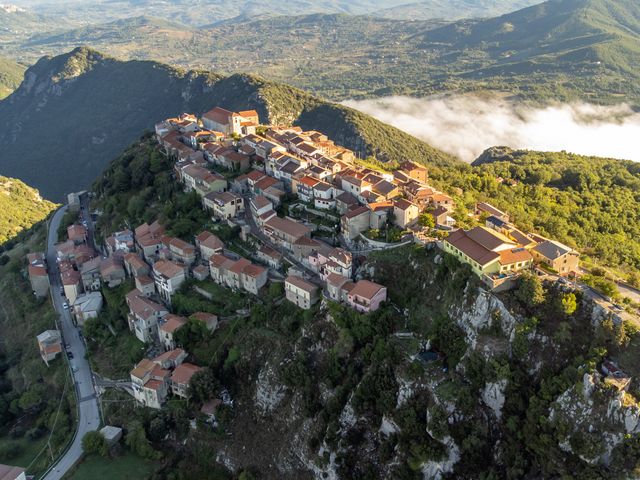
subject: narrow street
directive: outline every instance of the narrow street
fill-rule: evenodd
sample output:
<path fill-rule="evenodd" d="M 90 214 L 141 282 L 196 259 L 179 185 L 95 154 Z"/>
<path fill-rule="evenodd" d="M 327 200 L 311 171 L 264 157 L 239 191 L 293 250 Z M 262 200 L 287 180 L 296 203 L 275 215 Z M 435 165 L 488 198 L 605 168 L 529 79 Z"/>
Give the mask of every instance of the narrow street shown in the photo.
<path fill-rule="evenodd" d="M 46 256 L 49 269 L 49 276 L 53 306 L 60 316 L 58 326 L 62 333 L 65 345 L 70 347 L 73 357 L 70 361 L 78 405 L 78 420 L 75 427 L 76 431 L 72 442 L 67 451 L 49 470 L 42 478 L 46 480 L 60 480 L 80 459 L 82 455 L 81 441 L 85 433 L 98 429 L 101 423 L 96 393 L 94 389 L 91 369 L 85 355 L 85 344 L 73 322 L 69 310 L 63 308 L 63 304 L 67 301 L 61 293 L 62 287 L 57 265 L 54 245 L 57 241 L 57 230 L 68 207 L 63 206 L 55 213 L 50 222 L 48 230 Z"/>
<path fill-rule="evenodd" d="M 290 254 L 284 249 L 276 245 L 265 235 L 257 224 L 249 206 L 251 198 L 246 194 L 243 198 L 246 206 L 245 211 L 245 218 L 251 230 L 251 233 L 264 244 L 272 248 L 281 254 L 289 262 L 296 267 L 300 269 L 310 276 L 310 281 L 317 283 L 317 275 L 314 271 L 307 267 Z"/>

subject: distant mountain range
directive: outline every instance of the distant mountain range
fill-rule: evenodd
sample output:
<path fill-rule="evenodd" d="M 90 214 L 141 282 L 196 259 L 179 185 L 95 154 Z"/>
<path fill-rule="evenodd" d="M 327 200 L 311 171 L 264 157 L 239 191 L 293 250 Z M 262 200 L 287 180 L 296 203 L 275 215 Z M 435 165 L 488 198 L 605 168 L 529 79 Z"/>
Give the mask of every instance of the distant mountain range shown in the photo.
<path fill-rule="evenodd" d="M 76 0 L 72 2 L 57 2 L 33 0 L 22 2 L 29 8 L 29 12 L 38 11 L 48 17 L 61 18 L 85 25 L 89 23 L 96 24 L 129 17 L 148 15 L 192 26 L 210 25 L 236 17 L 240 17 L 247 21 L 282 15 L 333 14 L 369 15 L 408 20 L 442 19 L 453 20 L 473 17 L 486 18 L 522 8 L 540 2 L 540 0 L 431 0 L 415 2 L 408 0 L 302 0 L 294 2 L 284 2 L 276 0 L 203 0 L 196 2 L 192 0 L 173 0 L 169 2 L 161 0 L 121 0 L 116 2 L 107 0 Z"/>
<path fill-rule="evenodd" d="M 549 73 L 601 74 L 608 70 L 637 76 L 640 66 L 640 2 L 632 0 L 552 0 L 545 3 L 499 17 L 479 22 L 460 22 L 426 32 L 423 37 L 422 47 L 429 48 L 436 46 L 449 52 L 450 58 L 457 61 L 470 49 L 483 52 L 488 58 L 490 65 L 482 66 L 482 61 L 469 65 L 467 75 L 515 75 L 519 72 L 539 71 Z"/>
<path fill-rule="evenodd" d="M 82 43 L 119 58 L 155 60 L 181 67 L 211 70 L 226 74 L 249 72 L 298 87 L 332 100 L 403 94 L 422 96 L 445 91 L 475 91 L 485 89 L 504 91 L 540 101 L 554 100 L 583 100 L 612 103 L 624 100 L 640 106 L 640 4 L 632 0 L 553 0 L 515 12 L 486 20 L 462 20 L 452 23 L 434 20 L 401 20 L 340 14 L 313 14 L 302 16 L 245 15 L 241 18 L 222 20 L 203 28 L 189 27 L 163 18 L 144 16 L 46 33 L 34 33 L 30 38 L 5 45 L 5 53 L 28 62 L 35 62 L 44 52 L 55 56 Z M 487 13 L 504 7 L 503 2 L 485 2 L 477 4 L 464 0 L 442 0 L 429 3 L 434 12 L 449 5 L 452 12 L 464 11 L 463 4 L 487 6 Z"/>
<path fill-rule="evenodd" d="M 12 95 L 0 102 L 0 172 L 20 178 L 40 189 L 46 197 L 58 200 L 66 193 L 86 187 L 100 174 L 108 162 L 155 123 L 167 117 L 185 111 L 201 113 L 217 105 L 236 110 L 256 108 L 263 122 L 284 123 L 294 122 L 308 129 L 317 129 L 326 133 L 338 143 L 357 151 L 362 156 L 373 155 L 382 160 L 397 160 L 416 158 L 432 164 L 452 164 L 453 158 L 402 132 L 354 110 L 323 101 L 300 90 L 247 75 L 223 76 L 211 73 L 179 70 L 159 63 L 146 61 L 120 61 L 87 48 L 79 48 L 70 53 L 51 58 L 43 58 L 26 72 L 24 82 Z"/>
<path fill-rule="evenodd" d="M 375 12 L 371 15 L 392 19 L 415 20 L 431 20 L 435 19 L 456 20 L 468 18 L 488 18 L 500 15 L 540 3 L 540 0 L 427 0 L 386 8 Z"/>

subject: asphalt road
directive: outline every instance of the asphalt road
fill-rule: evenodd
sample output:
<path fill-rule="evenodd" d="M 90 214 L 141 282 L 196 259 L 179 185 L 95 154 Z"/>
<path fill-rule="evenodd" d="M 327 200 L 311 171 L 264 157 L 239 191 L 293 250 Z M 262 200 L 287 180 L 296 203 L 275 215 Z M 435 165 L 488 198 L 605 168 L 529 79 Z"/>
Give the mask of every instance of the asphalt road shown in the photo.
<path fill-rule="evenodd" d="M 85 345 L 72 321 L 70 313 L 61 306 L 67 301 L 60 292 L 61 283 L 56 260 L 56 254 L 53 246 L 57 240 L 57 229 L 66 210 L 66 205 L 57 211 L 50 222 L 47 241 L 47 260 L 49 268 L 52 301 L 55 309 L 60 314 L 59 325 L 62 331 L 65 344 L 70 346 L 74 358 L 69 361 L 74 368 L 72 372 L 79 404 L 79 417 L 76 426 L 76 434 L 69 449 L 56 463 L 43 478 L 47 480 L 60 480 L 78 461 L 82 455 L 81 441 L 85 433 L 98 429 L 100 422 L 99 408 L 92 380 L 92 373 L 88 362 L 85 357 Z"/>

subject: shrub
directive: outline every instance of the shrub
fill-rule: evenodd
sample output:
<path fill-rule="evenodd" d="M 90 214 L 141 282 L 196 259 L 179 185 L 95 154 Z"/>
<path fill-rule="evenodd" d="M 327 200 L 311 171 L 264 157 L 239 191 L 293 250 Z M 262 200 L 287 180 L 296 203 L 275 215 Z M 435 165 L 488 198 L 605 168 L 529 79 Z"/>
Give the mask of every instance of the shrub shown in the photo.
<path fill-rule="evenodd" d="M 82 440 L 82 444 L 83 452 L 90 455 L 93 454 L 98 454 L 105 457 L 108 453 L 108 446 L 105 438 L 100 432 L 96 431 L 90 431 L 85 434 Z"/>

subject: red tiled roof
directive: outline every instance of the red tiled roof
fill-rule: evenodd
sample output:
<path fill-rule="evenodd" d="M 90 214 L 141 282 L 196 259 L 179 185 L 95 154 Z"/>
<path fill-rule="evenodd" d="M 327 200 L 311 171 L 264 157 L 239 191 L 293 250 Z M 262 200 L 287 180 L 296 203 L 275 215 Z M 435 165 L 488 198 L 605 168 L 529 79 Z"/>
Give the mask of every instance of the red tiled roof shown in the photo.
<path fill-rule="evenodd" d="M 382 289 L 386 287 L 373 282 L 366 280 L 361 280 L 356 283 L 354 287 L 349 294 L 353 296 L 356 296 L 370 300 Z"/>
<path fill-rule="evenodd" d="M 331 272 L 327 277 L 327 283 L 338 288 L 340 287 L 349 280 L 348 278 L 344 277 L 343 276 L 336 273 Z"/>
<path fill-rule="evenodd" d="M 198 235 L 197 239 L 201 246 L 208 248 L 215 251 L 216 250 L 224 248 L 224 243 L 215 235 L 210 232 L 206 231 Z"/>
<path fill-rule="evenodd" d="M 258 117 L 258 114 L 256 110 L 245 110 L 247 111 L 242 111 L 236 112 L 241 116 L 246 118 L 249 117 Z"/>
<path fill-rule="evenodd" d="M 266 269 L 260 266 L 253 264 L 246 266 L 243 270 L 244 274 L 254 278 L 259 276 L 263 274 L 266 270 Z"/>
<path fill-rule="evenodd" d="M 284 233 L 292 237 L 297 238 L 303 237 L 311 232 L 310 228 L 300 223 L 284 218 L 277 217 L 273 217 L 266 222 L 266 226 Z"/>
<path fill-rule="evenodd" d="M 86 238 L 87 233 L 87 229 L 82 225 L 77 224 L 73 224 L 67 228 L 68 237 L 72 240 L 78 239 L 82 239 Z"/>
<path fill-rule="evenodd" d="M 174 362 L 178 360 L 182 356 L 186 353 L 182 348 L 177 348 L 166 352 L 154 358 L 153 361 L 154 363 L 159 365 L 166 361 Z"/>
<path fill-rule="evenodd" d="M 501 265 L 508 265 L 516 263 L 523 262 L 531 261 L 533 258 L 531 254 L 526 249 L 522 248 L 517 248 L 515 249 L 507 250 L 499 252 L 500 256 L 500 261 L 499 259 Z"/>
<path fill-rule="evenodd" d="M 160 330 L 167 333 L 172 333 L 185 324 L 187 321 L 185 318 L 177 315 L 169 314 L 165 319 L 167 321 L 160 326 Z"/>
<path fill-rule="evenodd" d="M 172 383 L 179 385 L 188 385 L 190 381 L 194 374 L 201 370 L 201 368 L 195 365 L 188 363 L 183 363 L 175 368 L 171 376 Z"/>
<path fill-rule="evenodd" d="M 399 199 L 394 201 L 394 206 L 402 210 L 406 210 L 412 207 L 412 206 L 417 208 L 417 206 L 411 202 L 405 199 Z"/>
<path fill-rule="evenodd" d="M 264 177 L 266 176 L 263 172 L 254 169 L 245 174 L 246 178 L 254 182 L 258 181 Z"/>
<path fill-rule="evenodd" d="M 222 254 L 215 254 L 210 257 L 209 261 L 211 266 L 215 268 L 227 269 L 234 264 L 234 260 L 227 257 Z"/>
<path fill-rule="evenodd" d="M 312 177 L 306 176 L 304 176 L 298 180 L 299 182 L 312 188 L 320 182 L 319 180 Z"/>
<path fill-rule="evenodd" d="M 229 269 L 229 271 L 238 275 L 242 273 L 247 266 L 251 265 L 250 261 L 244 258 L 239 258 Z"/>
<path fill-rule="evenodd" d="M 284 282 L 293 285 L 298 288 L 310 294 L 317 290 L 318 288 L 317 286 L 297 276 L 289 275 Z"/>
<path fill-rule="evenodd" d="M 146 266 L 148 267 L 148 263 L 147 265 L 138 254 L 134 253 L 129 253 L 124 256 L 124 261 L 136 269 L 143 268 Z"/>
<path fill-rule="evenodd" d="M 278 180 L 272 177 L 268 176 L 265 177 L 255 183 L 254 187 L 257 189 L 264 191 L 266 189 L 279 183 Z"/>
<path fill-rule="evenodd" d="M 214 122 L 225 125 L 229 123 L 229 120 L 233 113 L 233 112 L 227 110 L 220 107 L 216 107 L 211 110 L 203 114 L 203 118 L 214 121 Z"/>
<path fill-rule="evenodd" d="M 499 258 L 499 254 L 486 248 L 479 243 L 470 238 L 464 230 L 460 229 L 451 233 L 445 240 L 470 258 L 474 261 L 483 266 L 486 265 Z"/>
<path fill-rule="evenodd" d="M 140 282 L 139 283 L 144 286 L 145 285 L 149 285 L 154 283 L 153 279 L 146 275 L 138 275 L 140 276 L 136 276 L 136 283 Z"/>
<path fill-rule="evenodd" d="M 369 208 L 373 211 L 385 210 L 392 209 L 394 205 L 395 204 L 391 201 L 385 201 L 381 202 L 377 202 L 371 203 L 369 204 Z"/>
<path fill-rule="evenodd" d="M 139 290 L 135 289 L 126 295 L 128 305 L 132 313 L 137 316 L 145 319 L 158 312 L 166 311 L 165 307 L 153 301 L 146 297 Z"/>
<path fill-rule="evenodd" d="M 354 218 L 360 215 L 362 215 L 366 213 L 369 213 L 370 209 L 366 206 L 360 206 L 353 208 L 347 212 L 344 216 L 348 219 Z"/>
<path fill-rule="evenodd" d="M 40 265 L 30 265 L 29 264 L 28 269 L 29 276 L 34 277 L 46 277 L 47 275 L 47 271 L 45 267 Z"/>
<path fill-rule="evenodd" d="M 153 265 L 154 271 L 168 278 L 173 278 L 185 273 L 184 272 L 184 268 L 181 266 L 171 261 L 165 260 L 160 260 Z"/>

